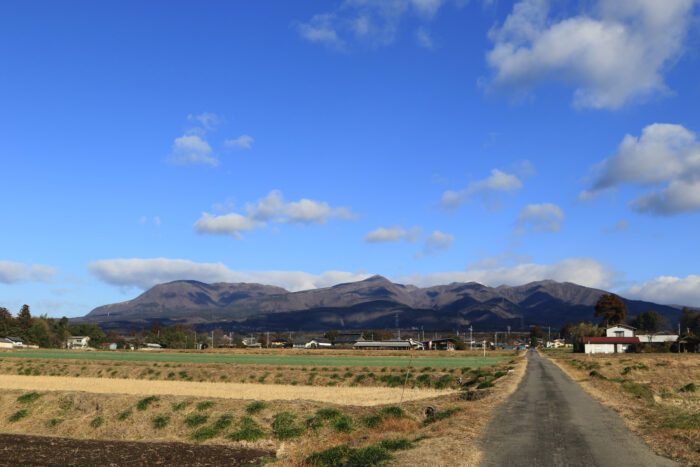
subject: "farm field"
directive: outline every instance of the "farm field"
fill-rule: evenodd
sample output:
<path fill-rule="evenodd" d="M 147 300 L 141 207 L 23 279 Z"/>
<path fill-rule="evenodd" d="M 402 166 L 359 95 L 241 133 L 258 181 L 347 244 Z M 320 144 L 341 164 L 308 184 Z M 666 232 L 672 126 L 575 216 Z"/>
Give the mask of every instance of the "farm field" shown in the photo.
<path fill-rule="evenodd" d="M 620 414 L 631 429 L 642 437 L 649 446 L 659 454 L 689 466 L 700 466 L 700 393 L 697 388 L 700 384 L 700 354 L 628 354 L 590 355 L 559 352 L 542 352 L 556 363 L 588 392 L 603 404 L 612 408 Z"/>
<path fill-rule="evenodd" d="M 494 355 L 480 356 L 477 351 L 470 354 L 463 352 L 435 352 L 438 356 L 433 356 L 433 352 L 415 352 L 412 359 L 408 354 L 399 354 L 380 351 L 376 351 L 372 354 L 364 353 L 359 355 L 354 351 L 328 353 L 324 350 L 306 351 L 274 351 L 254 353 L 234 352 L 229 353 L 215 352 L 205 352 L 197 353 L 156 351 L 152 352 L 85 351 L 40 350 L 19 350 L 0 353 L 0 358 L 5 357 L 48 359 L 110 360 L 119 361 L 173 362 L 184 363 L 226 363 L 249 364 L 288 365 L 397 367 L 407 367 L 411 359 L 413 367 L 470 367 L 489 366 L 503 362 L 513 355 L 512 351 L 504 352 Z"/>
<path fill-rule="evenodd" d="M 225 383 L 63 376 L 26 376 L 17 374 L 17 365 L 32 364 L 32 374 L 42 365 L 47 370 L 60 364 L 92 364 L 96 368 L 111 365 L 116 369 L 148 374 L 147 370 L 162 371 L 173 368 L 173 363 L 149 362 L 80 361 L 1 358 L 0 360 L 0 425 L 0 433 L 21 436 L 31 435 L 32 444 L 40 455 L 49 445 L 46 436 L 59 436 L 68 440 L 55 440 L 62 446 L 81 446 L 80 442 L 101 443 L 113 450 L 112 442 L 186 443 L 194 449 L 198 446 L 224 447 L 240 451 L 241 462 L 250 460 L 251 449 L 265 457 L 275 457 L 274 465 L 289 465 L 368 465 L 369 459 L 379 458 L 401 465 L 409 463 L 420 464 L 440 460 L 441 465 L 473 465 L 478 456 L 476 441 L 493 408 L 515 388 L 524 370 L 522 357 L 504 355 L 502 363 L 488 367 L 438 368 L 422 373 L 417 369 L 415 376 L 427 381 L 439 381 L 433 371 L 444 372 L 442 381 L 449 381 L 443 389 L 435 390 L 435 383 L 406 390 L 400 404 L 402 388 L 364 386 L 365 380 L 352 387 L 328 387 L 326 381 L 349 386 L 367 370 L 359 367 L 335 368 L 329 366 L 326 372 L 355 372 L 354 377 L 321 377 L 323 368 L 316 369 L 319 376 L 306 384 Z M 249 371 L 254 368 L 302 373 L 300 367 L 209 363 L 209 372 L 219 365 L 222 371 Z M 395 380 L 405 377 L 405 368 L 372 368 L 366 369 Z M 177 393 L 179 387 L 196 387 L 201 389 L 220 388 L 222 392 L 195 391 L 187 394 Z M 113 393 L 124 385 L 149 388 L 131 394 Z M 45 381 L 43 386 L 11 386 L 21 380 Z M 177 371 L 193 372 L 198 363 L 178 363 Z M 128 445 L 125 452 L 136 453 L 141 446 Z M 82 369 L 69 366 L 71 372 Z M 97 392 L 98 386 L 108 392 Z"/>

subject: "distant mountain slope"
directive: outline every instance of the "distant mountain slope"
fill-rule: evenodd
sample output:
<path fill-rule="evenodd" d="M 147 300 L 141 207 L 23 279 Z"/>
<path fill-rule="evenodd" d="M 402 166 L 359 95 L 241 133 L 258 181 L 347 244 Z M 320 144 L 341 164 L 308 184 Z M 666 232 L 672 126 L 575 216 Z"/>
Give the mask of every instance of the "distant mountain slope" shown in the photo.
<path fill-rule="evenodd" d="M 123 331 L 147 327 L 154 321 L 166 326 L 178 322 L 189 323 L 204 331 L 218 326 L 227 331 L 356 329 L 363 328 L 394 328 L 397 313 L 402 328 L 421 327 L 428 329 L 454 329 L 471 325 L 480 331 L 502 329 L 509 325 L 514 330 L 527 330 L 531 325 L 550 326 L 557 330 L 568 321 L 593 320 L 594 306 L 604 291 L 573 284 L 546 280 L 513 287 L 508 286 L 490 287 L 475 282 L 444 285 L 426 288 L 397 284 L 381 276 L 374 276 L 366 280 L 299 292 L 289 292 L 279 287 L 245 283 L 221 283 L 207 284 L 195 281 L 178 281 L 157 285 L 132 300 L 96 308 L 78 321 L 96 322 L 104 328 Z M 639 301 L 625 300 L 632 315 L 652 309 L 667 317 L 671 323 L 677 322 L 681 312 L 678 308 Z"/>

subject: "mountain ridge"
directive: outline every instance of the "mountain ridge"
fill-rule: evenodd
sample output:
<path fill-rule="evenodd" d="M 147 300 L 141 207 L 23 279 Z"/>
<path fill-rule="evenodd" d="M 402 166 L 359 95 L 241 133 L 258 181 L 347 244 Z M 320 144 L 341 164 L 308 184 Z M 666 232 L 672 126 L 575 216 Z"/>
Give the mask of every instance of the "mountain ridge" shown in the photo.
<path fill-rule="evenodd" d="M 292 292 L 280 287 L 254 283 L 207 283 L 190 280 L 175 281 L 157 285 L 128 301 L 98 307 L 77 321 L 95 322 L 104 328 L 124 331 L 146 327 L 155 322 L 165 325 L 181 322 L 206 330 L 217 326 L 227 331 L 355 329 L 370 328 L 393 328 L 397 314 L 402 327 L 428 327 L 432 329 L 451 329 L 472 326 L 485 330 L 510 328 L 524 330 L 533 325 L 560 327 L 568 321 L 593 321 L 594 305 L 605 290 L 586 287 L 569 282 L 537 281 L 517 286 L 490 287 L 476 282 L 459 282 L 422 288 L 393 282 L 382 276 L 376 275 L 361 281 L 337 284 L 329 287 Z M 624 299 L 632 315 L 651 309 L 658 311 L 672 323 L 677 322 L 680 312 L 677 308 L 648 302 Z"/>

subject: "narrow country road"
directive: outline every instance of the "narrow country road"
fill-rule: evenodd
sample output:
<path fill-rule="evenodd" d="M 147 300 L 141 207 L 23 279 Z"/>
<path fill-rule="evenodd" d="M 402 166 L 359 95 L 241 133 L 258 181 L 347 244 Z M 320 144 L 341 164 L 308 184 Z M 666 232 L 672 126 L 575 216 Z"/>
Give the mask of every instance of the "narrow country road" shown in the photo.
<path fill-rule="evenodd" d="M 529 350 L 526 372 L 518 388 L 498 410 L 489 424 L 482 440 L 483 459 L 481 467 L 528 466 L 616 466 L 677 466 L 675 462 L 656 455 L 634 434 L 627 428 L 619 416 L 593 399 L 553 363 Z"/>

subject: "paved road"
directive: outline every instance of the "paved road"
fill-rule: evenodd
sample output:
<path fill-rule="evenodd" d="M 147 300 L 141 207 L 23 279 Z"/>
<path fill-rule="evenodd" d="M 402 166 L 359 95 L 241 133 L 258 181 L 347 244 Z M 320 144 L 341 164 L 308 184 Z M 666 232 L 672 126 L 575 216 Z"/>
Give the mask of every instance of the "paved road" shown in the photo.
<path fill-rule="evenodd" d="M 625 425 L 619 416 L 593 399 L 553 363 L 533 351 L 529 351 L 526 373 L 518 388 L 499 409 L 488 426 L 482 442 L 483 458 L 481 467 L 528 466 L 616 466 L 677 466 L 674 462 L 656 455 L 635 435 Z"/>

